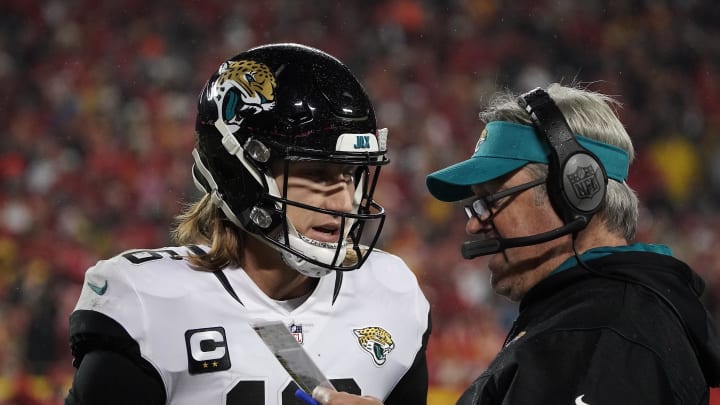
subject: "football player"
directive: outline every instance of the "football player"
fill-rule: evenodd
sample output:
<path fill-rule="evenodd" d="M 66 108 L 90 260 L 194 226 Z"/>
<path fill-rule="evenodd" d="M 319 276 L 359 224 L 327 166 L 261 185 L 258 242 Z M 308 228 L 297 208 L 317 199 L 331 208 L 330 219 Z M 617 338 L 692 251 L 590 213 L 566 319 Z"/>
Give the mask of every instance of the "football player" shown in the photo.
<path fill-rule="evenodd" d="M 70 339 L 76 373 L 65 404 L 287 405 L 303 403 L 295 396 L 298 387 L 255 332 L 252 324 L 264 321 L 282 321 L 338 390 L 380 398 L 387 404 L 426 404 L 428 380 L 425 352 L 430 330 L 429 305 L 412 271 L 395 255 L 374 249 L 385 219 L 384 209 L 373 198 L 381 166 L 387 164 L 387 130 L 377 128 L 373 107 L 360 83 L 342 62 L 322 51 L 297 44 L 272 44 L 253 48 L 224 62 L 208 81 L 199 96 L 193 171 L 194 183 L 205 195 L 180 215 L 172 234 L 178 246 L 128 251 L 98 263 L 86 272 L 82 293 L 70 320 Z"/>

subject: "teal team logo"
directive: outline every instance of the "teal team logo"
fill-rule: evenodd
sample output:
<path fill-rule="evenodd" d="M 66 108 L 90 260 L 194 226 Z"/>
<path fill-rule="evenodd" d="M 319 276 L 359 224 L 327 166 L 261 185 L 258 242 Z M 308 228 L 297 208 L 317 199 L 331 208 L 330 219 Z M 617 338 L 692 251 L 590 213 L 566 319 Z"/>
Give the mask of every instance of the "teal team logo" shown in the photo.
<path fill-rule="evenodd" d="M 276 104 L 275 91 L 277 84 L 275 77 L 267 66 L 261 63 L 250 60 L 240 60 L 238 61 L 229 61 L 222 64 L 218 71 L 218 78 L 208 96 L 209 101 L 215 101 L 218 105 L 223 120 L 232 127 L 241 123 L 245 117 L 274 109 Z"/>
<path fill-rule="evenodd" d="M 193 329 L 185 332 L 185 336 L 188 359 L 188 370 L 190 374 L 199 374 L 220 371 L 229 369 L 231 365 L 225 331 L 223 327 L 209 327 L 211 328 Z"/>
<path fill-rule="evenodd" d="M 487 140 L 488 132 L 486 128 L 481 132 L 481 134 L 477 142 L 476 143 L 474 150 L 474 152 L 477 152 L 482 144 Z"/>
<path fill-rule="evenodd" d="M 370 137 L 367 135 L 360 135 L 356 136 L 356 142 L 353 146 L 354 149 L 370 149 Z"/>
<path fill-rule="evenodd" d="M 377 366 L 381 366 L 386 362 L 388 354 L 396 347 L 389 332 L 380 327 L 364 327 L 366 328 L 353 329 L 353 333 L 357 339 L 359 344 L 362 349 L 371 355 L 374 362 Z"/>

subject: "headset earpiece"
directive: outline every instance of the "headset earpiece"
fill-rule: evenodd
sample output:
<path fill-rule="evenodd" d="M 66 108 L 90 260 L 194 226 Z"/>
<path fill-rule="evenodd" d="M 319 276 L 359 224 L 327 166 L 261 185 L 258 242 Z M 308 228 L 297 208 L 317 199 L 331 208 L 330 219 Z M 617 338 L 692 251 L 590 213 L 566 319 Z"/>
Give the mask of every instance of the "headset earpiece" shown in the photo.
<path fill-rule="evenodd" d="M 573 221 L 584 220 L 585 226 L 602 205 L 606 192 L 608 178 L 604 167 L 596 156 L 579 143 L 570 129 L 561 111 L 545 90 L 537 88 L 520 96 L 518 103 L 532 117 L 536 130 L 547 142 L 551 151 L 547 184 L 549 198 L 555 210 L 566 224 Z"/>

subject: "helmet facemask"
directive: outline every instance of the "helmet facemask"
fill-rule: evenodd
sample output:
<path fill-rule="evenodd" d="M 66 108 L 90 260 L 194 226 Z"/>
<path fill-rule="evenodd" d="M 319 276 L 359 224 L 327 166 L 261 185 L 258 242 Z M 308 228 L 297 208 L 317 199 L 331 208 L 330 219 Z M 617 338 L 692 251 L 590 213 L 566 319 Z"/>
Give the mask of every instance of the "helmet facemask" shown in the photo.
<path fill-rule="evenodd" d="M 354 270 L 362 265 L 377 243 L 385 218 L 384 210 L 373 198 L 381 165 L 388 163 L 386 152 L 387 130 L 376 128 L 372 107 L 363 88 L 341 62 L 317 50 L 293 44 L 283 44 L 256 48 L 228 60 L 208 82 L 199 99 L 197 128 L 198 144 L 193 154 L 195 161 L 193 173 L 197 187 L 211 195 L 213 201 L 235 225 L 279 252 L 286 265 L 307 276 L 320 277 L 332 271 Z M 335 211 L 288 199 L 288 182 L 296 162 L 318 162 L 323 165 L 340 165 L 357 167 L 350 212 Z M 333 236 L 321 241 L 302 234 L 288 217 L 289 210 L 292 217 L 304 219 L 302 215 L 326 215 L 332 218 L 333 229 L 321 230 Z M 277 185 L 276 177 L 284 180 Z"/>
<path fill-rule="evenodd" d="M 265 147 L 262 142 L 251 139 L 234 154 L 263 189 L 262 196 L 257 204 L 236 214 L 218 188 L 197 150 L 193 152 L 195 163 L 194 173 L 196 185 L 202 190 L 211 193 L 213 203 L 221 208 L 227 218 L 242 229 L 280 252 L 283 260 L 288 266 L 307 276 L 322 277 L 332 271 L 346 271 L 358 269 L 365 261 L 377 242 L 385 220 L 384 208 L 375 201 L 373 197 L 382 164 L 387 161 L 380 157 L 375 158 L 376 165 L 368 165 L 367 156 L 362 157 L 350 155 L 343 157 L 339 154 L 329 158 L 321 158 L 306 155 L 287 157 L 274 166 L 268 161 L 264 162 L 256 160 L 259 156 L 266 157 L 269 153 L 256 151 Z M 324 165 L 350 165 L 354 167 L 352 205 L 351 212 L 337 211 L 310 205 L 288 198 L 289 180 L 293 175 L 292 162 L 320 162 Z M 308 215 L 320 213 L 339 219 L 339 226 L 334 232 L 338 239 L 331 241 L 320 241 L 301 234 L 288 216 L 288 209 L 308 211 Z M 282 186 L 278 185 L 273 172 L 278 172 L 283 180 Z M 222 122 L 217 122 L 221 133 L 227 131 Z M 386 135 L 386 130 L 379 130 L 383 139 Z M 360 162 L 367 164 L 360 166 L 354 166 Z M 365 137 L 370 134 L 358 135 Z"/>
<path fill-rule="evenodd" d="M 267 200 L 272 200 L 276 209 L 276 215 L 282 218 L 280 225 L 266 235 L 268 242 L 273 243 L 277 242 L 282 251 L 283 260 L 291 267 L 308 276 L 317 277 L 323 276 L 333 270 L 343 271 L 356 269 L 363 263 L 376 243 L 384 222 L 384 210 L 372 198 L 379 167 L 360 166 L 355 170 L 354 183 L 355 191 L 352 197 L 352 208 L 350 212 L 336 211 L 305 204 L 288 198 L 288 190 L 292 187 L 287 181 L 294 176 L 291 160 L 284 160 L 282 164 L 283 180 L 281 195 L 269 195 Z M 333 218 L 333 229 L 327 231 L 333 236 L 320 241 L 299 232 L 289 215 L 289 211 L 294 211 L 294 218 L 323 214 Z M 323 162 L 324 165 L 334 165 L 337 163 Z"/>

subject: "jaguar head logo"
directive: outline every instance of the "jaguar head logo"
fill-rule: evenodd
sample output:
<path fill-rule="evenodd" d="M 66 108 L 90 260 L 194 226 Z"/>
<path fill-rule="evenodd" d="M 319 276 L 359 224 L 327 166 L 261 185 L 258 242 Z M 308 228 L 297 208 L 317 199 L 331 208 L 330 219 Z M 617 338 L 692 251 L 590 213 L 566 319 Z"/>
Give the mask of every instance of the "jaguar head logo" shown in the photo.
<path fill-rule="evenodd" d="M 395 345 L 389 332 L 380 327 L 366 327 L 359 329 L 353 329 L 353 332 L 356 337 L 361 348 L 370 354 L 375 364 L 379 366 L 383 365 L 386 362 L 388 354 L 394 349 Z"/>
<path fill-rule="evenodd" d="M 228 61 L 222 64 L 218 71 L 218 76 L 207 98 L 216 102 L 221 116 L 229 124 L 239 125 L 246 116 L 257 114 L 266 111 L 272 110 L 276 106 L 275 91 L 277 84 L 276 79 L 268 67 L 261 63 L 250 60 L 241 60 L 237 61 Z"/>
<path fill-rule="evenodd" d="M 481 134 L 477 142 L 476 143 L 474 150 L 474 152 L 477 152 L 482 144 L 487 140 L 488 132 L 486 128 L 481 132 Z"/>

